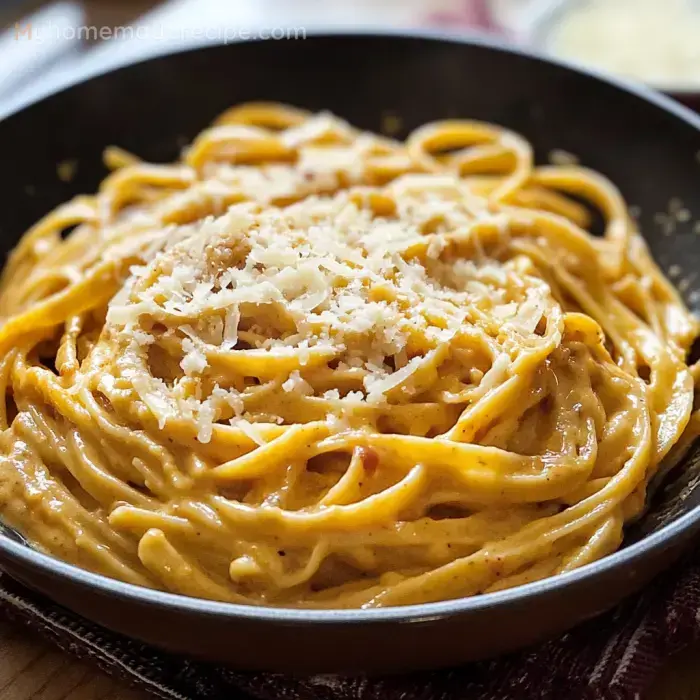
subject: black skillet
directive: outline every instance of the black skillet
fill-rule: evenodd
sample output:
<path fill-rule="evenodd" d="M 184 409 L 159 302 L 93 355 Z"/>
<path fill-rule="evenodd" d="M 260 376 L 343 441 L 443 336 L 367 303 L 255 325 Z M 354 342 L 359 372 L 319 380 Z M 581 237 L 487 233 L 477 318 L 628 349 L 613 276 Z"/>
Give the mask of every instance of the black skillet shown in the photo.
<path fill-rule="evenodd" d="M 0 145 L 2 149 L 0 234 L 4 253 L 10 250 L 24 230 L 51 208 L 78 193 L 94 191 L 104 174 L 100 154 L 106 144 L 117 144 L 155 162 L 176 158 L 179 148 L 230 104 L 247 100 L 280 100 L 316 110 L 329 109 L 363 128 L 379 130 L 386 114 L 399 115 L 404 132 L 432 119 L 470 117 L 501 123 L 528 136 L 542 161 L 553 148 L 572 152 L 619 184 L 628 201 L 641 209 L 642 229 L 658 261 L 667 270 L 679 270 L 690 306 L 700 307 L 700 236 L 694 234 L 692 218 L 667 236 L 655 213 L 666 212 L 673 197 L 700 214 L 700 119 L 668 99 L 643 89 L 626 87 L 567 66 L 484 43 L 431 35 L 365 34 L 309 36 L 306 40 L 257 42 L 199 48 L 138 63 L 83 81 L 0 120 Z M 28 548 L 11 533 L 0 536 L 0 565 L 10 574 L 76 612 L 107 627 L 170 650 L 245 668 L 300 671 L 394 671 L 452 665 L 505 652 L 556 634 L 614 605 L 672 562 L 700 530 L 699 449 L 658 490 L 645 517 L 629 530 L 626 546 L 615 555 L 563 576 L 507 591 L 448 602 L 382 610 L 324 611 L 276 610 L 211 602 L 143 589 L 82 571 Z M 57 177 L 57 163 L 76 160 L 76 178 L 66 183 Z"/>

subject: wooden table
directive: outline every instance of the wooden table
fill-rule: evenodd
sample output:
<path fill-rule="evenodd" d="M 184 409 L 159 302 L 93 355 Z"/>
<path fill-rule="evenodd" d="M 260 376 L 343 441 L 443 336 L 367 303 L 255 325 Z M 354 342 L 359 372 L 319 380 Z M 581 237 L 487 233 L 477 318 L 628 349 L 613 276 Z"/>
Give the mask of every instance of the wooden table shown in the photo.
<path fill-rule="evenodd" d="M 75 660 L 25 631 L 0 622 L 0 697 L 6 700 L 149 700 L 145 694 L 133 691 L 114 681 L 91 666 Z"/>

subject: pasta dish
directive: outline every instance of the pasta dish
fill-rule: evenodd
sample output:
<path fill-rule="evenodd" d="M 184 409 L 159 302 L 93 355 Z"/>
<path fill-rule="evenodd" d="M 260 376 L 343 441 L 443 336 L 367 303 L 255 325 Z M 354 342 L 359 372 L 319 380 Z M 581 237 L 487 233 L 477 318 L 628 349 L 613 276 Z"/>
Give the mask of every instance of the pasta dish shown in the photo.
<path fill-rule="evenodd" d="M 653 260 L 617 188 L 600 174 L 576 165 L 534 166 L 532 148 L 523 137 L 494 125 L 464 119 L 430 123 L 412 132 L 405 142 L 361 131 L 336 117 L 267 102 L 234 106 L 195 139 L 176 164 L 153 165 L 113 146 L 104 155 L 111 172 L 94 196 L 80 196 L 55 210 L 26 233 L 8 259 L 0 286 L 0 424 L 0 516 L 38 549 L 108 577 L 191 596 L 247 604 L 316 608 L 378 607 L 437 601 L 489 592 L 568 572 L 618 549 L 625 524 L 640 514 L 651 477 L 678 460 L 698 431 L 693 406 L 696 369 L 686 362 L 699 325 Z M 591 233 L 594 211 L 606 220 L 602 236 Z"/>

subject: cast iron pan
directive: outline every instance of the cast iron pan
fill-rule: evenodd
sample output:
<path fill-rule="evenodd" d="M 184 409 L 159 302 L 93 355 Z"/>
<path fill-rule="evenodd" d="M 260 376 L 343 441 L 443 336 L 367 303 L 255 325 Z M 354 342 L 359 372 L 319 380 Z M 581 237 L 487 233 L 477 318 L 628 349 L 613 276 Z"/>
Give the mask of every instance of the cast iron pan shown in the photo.
<path fill-rule="evenodd" d="M 617 182 L 630 203 L 640 208 L 642 229 L 657 259 L 666 270 L 678 265 L 689 304 L 700 309 L 700 236 L 693 233 L 693 219 L 666 236 L 657 214 L 667 211 L 671 198 L 680 198 L 691 211 L 700 214 L 700 119 L 676 103 L 643 89 L 626 87 L 561 64 L 484 43 L 433 36 L 363 33 L 350 35 L 316 35 L 305 40 L 257 42 L 201 48 L 155 58 L 88 79 L 12 114 L 0 122 L 3 167 L 0 171 L 0 244 L 6 254 L 26 228 L 54 206 L 78 193 L 94 191 L 104 174 L 100 156 L 105 144 L 117 144 L 153 161 L 169 161 L 177 156 L 179 148 L 230 104 L 246 100 L 280 100 L 316 110 L 327 108 L 366 129 L 379 130 L 386 113 L 399 115 L 406 131 L 429 120 L 461 116 L 494 121 L 523 133 L 533 142 L 542 161 L 552 148 L 570 151 Z M 505 652 L 556 634 L 614 605 L 671 563 L 700 531 L 700 450 L 695 450 L 655 493 L 646 516 L 629 530 L 625 548 L 608 558 L 563 576 L 503 592 L 441 603 L 380 610 L 334 611 L 274 610 L 197 600 L 139 588 L 88 573 L 31 550 L 10 532 L 0 536 L 0 565 L 10 574 L 76 612 L 107 627 L 166 649 L 243 668 L 303 672 L 382 672 L 448 666 Z M 57 178 L 56 164 L 67 159 L 77 160 L 76 177 L 68 184 Z"/>

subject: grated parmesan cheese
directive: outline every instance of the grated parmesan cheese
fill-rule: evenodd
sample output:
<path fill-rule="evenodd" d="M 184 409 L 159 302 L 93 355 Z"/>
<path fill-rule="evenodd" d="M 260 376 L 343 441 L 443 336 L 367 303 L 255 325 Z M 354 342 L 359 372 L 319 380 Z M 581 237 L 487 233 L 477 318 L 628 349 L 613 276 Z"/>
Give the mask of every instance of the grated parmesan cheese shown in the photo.
<path fill-rule="evenodd" d="M 259 427 L 244 418 L 231 419 L 231 425 L 239 429 L 248 437 L 259 446 L 263 446 L 266 444 L 266 440 L 261 433 Z"/>
<path fill-rule="evenodd" d="M 185 338 L 181 344 L 186 353 L 180 364 L 185 374 L 189 376 L 203 373 L 208 365 L 207 359 L 204 353 L 195 345 L 191 339 Z"/>
<path fill-rule="evenodd" d="M 700 50 L 697 39 L 700 34 L 700 15 L 693 0 L 619 0 L 588 0 L 582 3 L 576 3 L 553 24 L 551 33 L 546 42 L 549 49 L 560 56 L 583 61 L 603 69 L 668 87 L 684 84 L 695 85 L 700 81 Z"/>
<path fill-rule="evenodd" d="M 290 393 L 296 393 L 305 396 L 313 395 L 314 391 L 312 386 L 302 378 L 298 370 L 296 370 L 291 373 L 289 377 L 282 385 L 283 391 Z"/>
<path fill-rule="evenodd" d="M 328 197 L 312 196 L 281 209 L 248 203 L 232 205 L 225 214 L 176 228 L 171 239 L 147 265 L 135 266 L 123 290 L 115 296 L 108 309 L 110 332 L 121 334 L 143 364 L 152 347 L 167 343 L 166 357 L 180 349 L 178 363 L 183 375 L 167 380 L 134 378 L 134 390 L 163 427 L 171 414 L 186 415 L 196 423 L 200 442 L 211 441 L 215 422 L 227 419 L 260 445 L 265 440 L 253 421 L 284 424 L 284 417 L 266 411 L 265 392 L 280 388 L 288 398 L 313 397 L 327 401 L 329 413 L 350 418 L 362 403 L 378 407 L 420 390 L 425 379 L 437 372 L 466 328 L 474 328 L 495 343 L 493 364 L 487 372 L 467 368 L 467 379 L 483 394 L 503 381 L 519 350 L 544 341 L 535 333 L 541 319 L 556 303 L 549 288 L 521 258 L 502 263 L 489 259 L 488 246 L 472 233 L 473 226 L 484 223 L 498 246 L 508 245 L 508 218 L 487 211 L 455 176 L 414 174 L 394 180 L 384 191 L 395 200 L 395 214 L 379 217 L 355 189 Z M 314 373 L 332 360 L 339 371 L 354 373 L 355 386 L 315 388 Z M 472 253 L 453 255 L 450 240 L 455 235 Z M 225 378 L 225 384 L 207 384 L 201 376 L 210 372 L 214 379 Z M 246 413 L 246 405 L 255 405 L 254 413 Z"/>
<path fill-rule="evenodd" d="M 222 345 L 226 348 L 231 349 L 235 347 L 238 341 L 238 326 L 240 322 L 240 310 L 238 305 L 232 305 L 226 312 L 224 323 Z"/>

